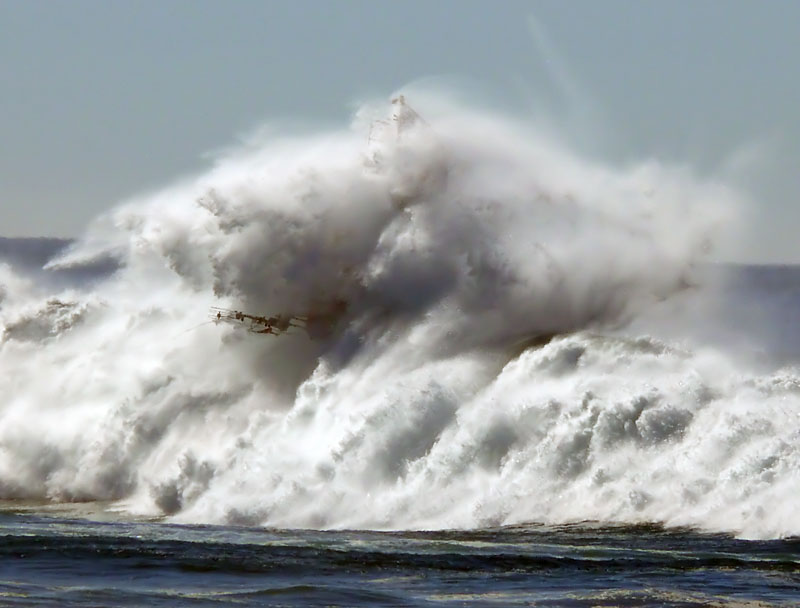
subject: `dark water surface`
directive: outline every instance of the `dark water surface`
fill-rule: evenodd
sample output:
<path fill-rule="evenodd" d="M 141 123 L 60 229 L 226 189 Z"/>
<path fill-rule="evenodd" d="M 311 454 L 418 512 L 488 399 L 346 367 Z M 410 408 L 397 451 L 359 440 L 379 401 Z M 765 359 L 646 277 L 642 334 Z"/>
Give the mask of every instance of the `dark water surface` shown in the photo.
<path fill-rule="evenodd" d="M 292 606 L 522 606 L 796 606 L 800 601 L 800 539 L 753 541 L 653 526 L 600 527 L 589 524 L 557 527 L 533 526 L 465 531 L 383 533 L 359 531 L 326 532 L 120 522 L 97 522 L 6 511 L 0 515 L 0 606 Z"/>

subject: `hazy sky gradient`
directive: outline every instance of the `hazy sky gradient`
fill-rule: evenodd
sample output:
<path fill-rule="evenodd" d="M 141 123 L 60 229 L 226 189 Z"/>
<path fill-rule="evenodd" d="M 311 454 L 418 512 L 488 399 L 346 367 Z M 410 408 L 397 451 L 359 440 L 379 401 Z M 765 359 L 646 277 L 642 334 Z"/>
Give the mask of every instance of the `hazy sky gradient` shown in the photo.
<path fill-rule="evenodd" d="M 481 91 L 482 98 L 519 114 L 549 115 L 578 150 L 613 163 L 653 157 L 693 165 L 701 175 L 725 170 L 752 194 L 751 233 L 729 257 L 745 260 L 800 262 L 800 118 L 800 3 L 793 0 L 643 1 L 636 0 L 536 1 L 508 0 L 495 3 L 468 0 L 211 2 L 199 0 L 148 2 L 0 0 L 0 196 L 0 235 L 79 235 L 90 218 L 128 197 L 202 170 L 208 163 L 205 153 L 231 144 L 264 121 L 290 118 L 296 122 L 345 125 L 359 99 L 387 96 L 411 82 L 427 78 Z"/>

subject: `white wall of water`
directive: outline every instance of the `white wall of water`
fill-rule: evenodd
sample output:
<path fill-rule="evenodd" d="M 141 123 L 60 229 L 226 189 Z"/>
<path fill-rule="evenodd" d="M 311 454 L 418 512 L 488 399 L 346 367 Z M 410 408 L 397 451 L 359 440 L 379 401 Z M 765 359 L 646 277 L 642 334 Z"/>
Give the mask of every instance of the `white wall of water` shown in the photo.
<path fill-rule="evenodd" d="M 719 345 L 705 345 L 685 322 L 679 341 L 666 336 L 690 285 L 701 294 L 697 267 L 735 216 L 738 195 L 717 180 L 651 161 L 620 169 L 581 158 L 528 124 L 462 106 L 439 96 L 421 96 L 416 110 L 397 102 L 387 115 L 365 107 L 348 130 L 311 135 L 274 137 L 220 160 L 206 174 L 129 202 L 95 221 L 81 240 L 51 267 L 77 266 L 110 254 L 120 259 L 120 269 L 99 284 L 54 292 L 25 282 L 8 267 L 1 268 L 0 499 L 113 500 L 117 509 L 189 522 L 226 522 L 298 527 L 438 528 L 590 520 L 626 522 L 657 521 L 765 538 L 800 533 L 798 461 L 800 378 L 795 370 L 750 368 Z M 299 313 L 346 300 L 348 309 L 330 337 L 310 341 L 306 335 L 256 336 L 232 325 L 203 323 L 210 305 L 262 314 Z"/>

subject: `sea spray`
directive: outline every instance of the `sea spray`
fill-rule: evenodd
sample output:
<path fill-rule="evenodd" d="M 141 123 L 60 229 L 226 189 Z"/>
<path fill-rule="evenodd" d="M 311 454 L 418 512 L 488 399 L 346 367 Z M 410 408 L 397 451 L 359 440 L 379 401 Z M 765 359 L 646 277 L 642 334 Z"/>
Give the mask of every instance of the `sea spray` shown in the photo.
<path fill-rule="evenodd" d="M 382 118 L 355 121 L 352 129 L 300 137 L 279 137 L 217 162 L 206 174 L 129 202 L 94 222 L 82 239 L 49 267 L 76 267 L 112 257 L 119 267 L 101 283 L 51 294 L 21 288 L 4 269 L 0 395 L 0 498 L 116 501 L 116 509 L 192 522 L 227 522 L 289 527 L 434 528 L 584 520 L 665 522 L 760 536 L 799 534 L 800 519 L 791 504 L 798 493 L 798 376 L 790 369 L 761 375 L 743 370 L 720 351 L 646 336 L 656 311 L 698 285 L 698 268 L 737 197 L 725 185 L 650 161 L 624 170 L 584 160 L 527 124 L 430 97 L 413 110 L 403 98 Z M 311 340 L 300 331 L 284 336 L 258 336 L 225 324 L 203 323 L 210 305 L 263 314 L 302 314 L 323 308 L 344 301 L 347 308 L 324 339 Z M 639 337 L 624 332 L 635 320 Z"/>

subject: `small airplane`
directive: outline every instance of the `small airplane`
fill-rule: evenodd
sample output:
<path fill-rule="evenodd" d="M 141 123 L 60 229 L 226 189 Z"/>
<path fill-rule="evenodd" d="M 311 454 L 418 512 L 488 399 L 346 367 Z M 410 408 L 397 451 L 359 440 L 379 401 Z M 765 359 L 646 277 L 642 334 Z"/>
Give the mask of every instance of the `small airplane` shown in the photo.
<path fill-rule="evenodd" d="M 292 327 L 305 328 L 305 317 L 298 317 L 286 315 L 264 316 L 248 314 L 240 311 L 216 307 L 211 307 L 212 320 L 217 321 L 229 321 L 245 323 L 249 323 L 249 330 L 253 333 L 269 334 L 278 335 L 286 332 Z"/>
<path fill-rule="evenodd" d="M 246 324 L 248 330 L 252 333 L 278 335 L 287 334 L 291 328 L 298 328 L 304 330 L 311 340 L 326 338 L 335 330 L 337 324 L 347 310 L 347 303 L 342 300 L 335 300 L 332 304 L 301 314 L 277 314 L 273 316 L 255 315 L 236 310 L 217 307 L 210 307 L 211 317 L 214 322 L 227 322 L 237 324 Z"/>

